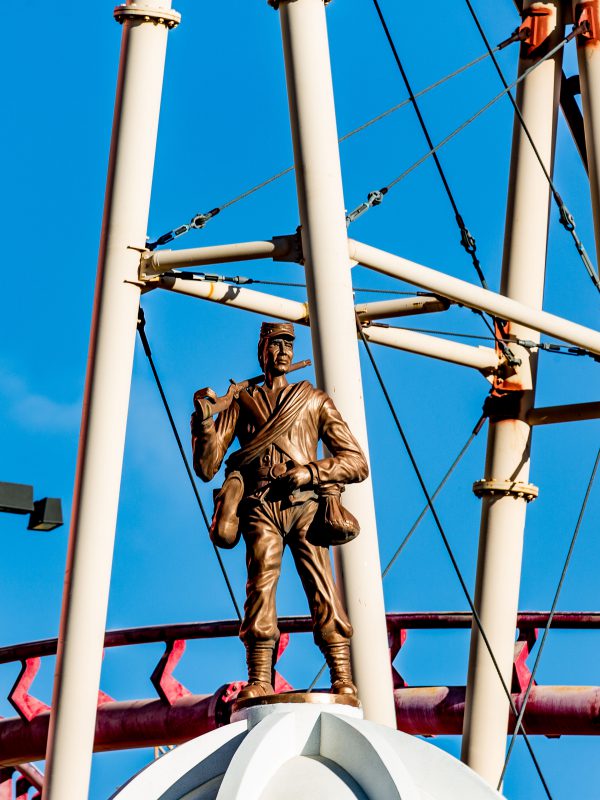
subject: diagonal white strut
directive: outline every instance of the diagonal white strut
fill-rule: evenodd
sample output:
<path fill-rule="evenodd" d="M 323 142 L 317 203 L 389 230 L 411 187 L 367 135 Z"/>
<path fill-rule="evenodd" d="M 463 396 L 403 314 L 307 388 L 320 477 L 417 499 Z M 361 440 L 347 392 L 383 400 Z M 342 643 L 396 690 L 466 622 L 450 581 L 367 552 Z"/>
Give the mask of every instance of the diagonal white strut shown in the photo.
<path fill-rule="evenodd" d="M 348 250 L 345 213 L 324 0 L 282 0 L 279 5 L 295 162 L 295 169 L 305 264 L 313 348 L 318 384 L 330 395 L 368 455 L 368 443 Z M 365 482 L 348 487 L 345 496 L 348 506 L 361 522 L 362 535 L 336 552 L 336 572 L 353 627 L 352 656 L 354 674 L 367 719 L 394 727 L 396 723 L 372 484 L 369 477 Z"/>

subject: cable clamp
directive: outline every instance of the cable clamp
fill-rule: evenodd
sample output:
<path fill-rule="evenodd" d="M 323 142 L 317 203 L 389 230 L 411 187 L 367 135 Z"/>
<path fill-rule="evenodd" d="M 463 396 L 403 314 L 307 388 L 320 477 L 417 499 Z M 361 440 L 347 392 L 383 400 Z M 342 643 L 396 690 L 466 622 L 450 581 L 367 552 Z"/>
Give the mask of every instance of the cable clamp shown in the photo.
<path fill-rule="evenodd" d="M 381 204 L 387 191 L 387 187 L 382 189 L 370 192 L 367 197 L 367 201 L 360 205 L 346 216 L 347 227 L 357 219 L 373 207 Z"/>
<path fill-rule="evenodd" d="M 527 25 L 523 24 L 521 26 L 517 27 L 509 37 L 498 44 L 496 48 L 497 50 L 501 50 L 516 42 L 523 42 L 530 36 L 531 32 L 530 28 Z"/>
<path fill-rule="evenodd" d="M 218 214 L 220 213 L 221 208 L 215 208 L 205 214 L 200 213 L 194 216 L 191 220 L 189 224 L 189 228 L 200 229 L 204 228 L 209 221 Z"/>
<path fill-rule="evenodd" d="M 489 480 L 481 480 L 474 482 L 472 489 L 475 495 L 479 498 L 501 496 L 511 496 L 518 499 L 524 499 L 529 503 L 539 496 L 539 488 L 532 484 L 514 481 L 499 481 L 495 479 Z"/>
<path fill-rule="evenodd" d="M 573 216 L 562 201 L 559 206 L 560 223 L 568 232 L 573 232 L 575 228 L 575 221 Z"/>
<path fill-rule="evenodd" d="M 185 234 L 191 229 L 200 229 L 204 228 L 208 221 L 221 212 L 219 208 L 215 208 L 205 214 L 200 213 L 195 215 L 189 222 L 167 232 L 152 242 L 148 242 L 146 246 L 146 250 L 153 251 L 158 247 L 164 245 Z"/>

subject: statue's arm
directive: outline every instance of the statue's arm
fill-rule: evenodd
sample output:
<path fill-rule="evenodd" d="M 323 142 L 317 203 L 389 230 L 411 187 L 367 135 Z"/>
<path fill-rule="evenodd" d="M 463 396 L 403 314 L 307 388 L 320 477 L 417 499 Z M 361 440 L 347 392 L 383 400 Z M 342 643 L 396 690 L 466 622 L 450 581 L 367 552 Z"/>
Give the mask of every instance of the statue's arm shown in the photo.
<path fill-rule="evenodd" d="M 191 422 L 193 462 L 194 472 L 205 482 L 210 481 L 218 471 L 225 455 L 234 438 L 239 414 L 239 406 L 237 402 L 233 402 L 229 407 L 218 415 L 215 420 L 211 417 L 203 422 L 201 415 L 195 411 L 192 415 Z"/>
<path fill-rule="evenodd" d="M 329 456 L 311 463 L 310 468 L 315 474 L 316 482 L 320 484 L 335 483 L 340 483 L 344 484 L 363 481 L 368 475 L 369 469 L 363 451 L 331 399 L 325 395 L 319 413 L 319 436 L 329 452 Z"/>

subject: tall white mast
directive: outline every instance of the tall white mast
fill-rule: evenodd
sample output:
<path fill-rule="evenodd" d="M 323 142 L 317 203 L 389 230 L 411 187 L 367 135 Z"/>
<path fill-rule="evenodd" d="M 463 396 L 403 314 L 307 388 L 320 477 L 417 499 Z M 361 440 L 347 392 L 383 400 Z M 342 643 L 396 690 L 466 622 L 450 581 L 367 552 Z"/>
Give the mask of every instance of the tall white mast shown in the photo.
<path fill-rule="evenodd" d="M 509 348 L 521 362 L 513 375 L 498 384 L 499 398 L 498 415 L 490 419 L 484 480 L 474 486 L 482 501 L 482 509 L 476 585 L 474 602 L 506 687 L 511 688 L 516 624 L 527 503 L 537 495 L 537 489 L 529 484 L 531 428 L 525 417 L 534 404 L 537 361 L 537 353 L 512 344 Z M 515 116 L 513 136 L 502 275 L 501 293 L 534 309 L 542 309 L 546 259 L 550 194 L 550 186 L 519 121 Z M 472 631 L 462 749 L 462 759 L 493 785 L 497 784 L 504 764 L 509 702 L 482 636 L 474 622 Z M 539 66 L 518 85 L 517 104 L 548 172 L 552 174 L 561 75 L 562 53 L 561 49 L 555 56 Z M 549 3 L 530 2 L 525 4 L 525 13 L 537 12 L 547 19 L 547 37 L 543 35 L 544 47 L 554 47 L 563 37 L 564 25 L 560 0 Z M 523 44 L 519 65 L 520 75 L 541 57 L 539 49 Z M 517 337 L 539 342 L 539 332 L 522 324 L 510 323 L 506 331 Z"/>
<path fill-rule="evenodd" d="M 129 1 L 126 6 L 116 8 L 115 17 L 123 26 L 120 61 L 92 325 L 63 600 L 47 756 L 44 800 L 84 800 L 88 792 L 111 572 L 140 293 L 138 280 L 139 250 L 145 246 L 168 31 L 178 23 L 181 16 L 171 10 L 171 0 Z"/>

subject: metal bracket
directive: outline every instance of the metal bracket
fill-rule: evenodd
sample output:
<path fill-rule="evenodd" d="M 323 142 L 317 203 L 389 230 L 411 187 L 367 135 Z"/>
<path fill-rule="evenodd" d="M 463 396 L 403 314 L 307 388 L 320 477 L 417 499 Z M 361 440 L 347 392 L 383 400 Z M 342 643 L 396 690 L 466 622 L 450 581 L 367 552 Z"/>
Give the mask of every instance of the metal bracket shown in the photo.
<path fill-rule="evenodd" d="M 522 34 L 523 38 L 523 44 L 527 49 L 528 55 L 541 46 L 549 37 L 556 27 L 557 18 L 556 9 L 554 5 L 550 3 L 536 3 L 535 6 L 530 7 L 526 12 L 519 30 Z"/>
<path fill-rule="evenodd" d="M 509 419 L 519 419 L 521 400 L 524 393 L 521 391 L 505 391 L 507 392 L 489 394 L 486 398 L 483 405 L 483 414 L 492 422 L 496 422 Z"/>
<path fill-rule="evenodd" d="M 539 489 L 536 485 L 515 481 L 499 481 L 493 478 L 489 480 L 484 479 L 475 482 L 472 488 L 475 495 L 479 498 L 499 496 L 510 496 L 531 502 L 539 496 Z"/>
<path fill-rule="evenodd" d="M 526 662 L 536 642 L 538 635 L 538 628 L 529 628 L 520 632 L 514 647 L 514 653 L 512 683 L 512 692 L 519 693 L 526 691 L 531 677 L 531 672 Z"/>
<path fill-rule="evenodd" d="M 408 684 L 400 673 L 396 669 L 393 663 L 395 659 L 405 642 L 407 635 L 407 629 L 393 627 L 388 629 L 388 641 L 390 652 L 390 657 L 392 670 L 393 688 L 395 689 L 408 687 Z"/>
<path fill-rule="evenodd" d="M 114 9 L 113 16 L 118 23 L 122 24 L 128 19 L 135 19 L 144 22 L 152 22 L 154 25 L 163 24 L 169 29 L 175 28 L 181 21 L 181 14 L 174 10 L 160 9 L 140 3 L 133 3 L 129 5 L 122 5 L 118 6 Z"/>
<path fill-rule="evenodd" d="M 172 673 L 184 653 L 186 646 L 185 640 L 175 640 L 167 643 L 165 651 L 158 663 L 151 676 L 151 681 L 155 689 L 163 702 L 171 706 L 178 700 L 185 696 L 189 696 L 191 692 L 176 679 Z"/>
<path fill-rule="evenodd" d="M 278 11 L 280 4 L 281 0 L 267 0 L 268 4 L 273 8 Z M 327 5 L 332 0 L 324 0 L 324 4 Z"/>
<path fill-rule="evenodd" d="M 599 0 L 583 0 L 576 4 L 574 11 L 574 25 L 580 25 L 587 22 L 586 29 L 580 35 L 582 38 L 593 41 L 598 41 L 600 38 L 600 4 Z"/>
<path fill-rule="evenodd" d="M 29 690 L 41 666 L 41 660 L 38 656 L 22 660 L 21 665 L 21 669 L 16 681 L 8 696 L 9 701 L 22 718 L 30 722 L 40 714 L 50 712 L 50 707 L 30 694 Z"/>
<path fill-rule="evenodd" d="M 277 249 L 281 249 L 282 253 L 276 257 L 273 255 L 273 261 L 278 262 L 291 262 L 300 264 L 304 264 L 304 259 L 301 234 L 299 228 L 295 234 L 278 236 L 272 237 L 272 241 L 275 245 Z"/>

